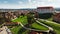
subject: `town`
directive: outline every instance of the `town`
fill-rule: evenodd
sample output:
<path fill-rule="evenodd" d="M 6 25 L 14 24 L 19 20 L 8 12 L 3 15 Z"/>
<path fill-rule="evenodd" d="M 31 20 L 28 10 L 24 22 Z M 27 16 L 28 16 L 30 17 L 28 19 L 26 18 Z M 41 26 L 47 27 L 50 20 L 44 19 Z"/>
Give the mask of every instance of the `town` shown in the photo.
<path fill-rule="evenodd" d="M 8 34 L 60 34 L 60 12 L 55 10 L 55 8 L 50 6 L 46 7 L 38 7 L 35 9 L 0 9 L 0 34 L 5 34 L 3 33 Z"/>

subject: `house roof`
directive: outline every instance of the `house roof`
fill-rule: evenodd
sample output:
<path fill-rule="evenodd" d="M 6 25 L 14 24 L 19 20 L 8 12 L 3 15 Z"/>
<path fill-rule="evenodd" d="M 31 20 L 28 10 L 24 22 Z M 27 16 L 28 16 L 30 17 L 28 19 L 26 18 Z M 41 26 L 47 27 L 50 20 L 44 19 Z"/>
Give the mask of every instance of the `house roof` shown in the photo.
<path fill-rule="evenodd" d="M 6 22 L 5 24 L 6 26 L 13 25 L 18 25 L 18 22 L 13 22 L 15 23 L 11 22 Z"/>
<path fill-rule="evenodd" d="M 53 9 L 53 7 L 37 7 L 37 9 Z"/>
<path fill-rule="evenodd" d="M 60 13 L 57 13 L 54 15 L 54 19 L 60 20 Z"/>
<path fill-rule="evenodd" d="M 38 32 L 33 31 L 28 34 L 37 34 Z"/>

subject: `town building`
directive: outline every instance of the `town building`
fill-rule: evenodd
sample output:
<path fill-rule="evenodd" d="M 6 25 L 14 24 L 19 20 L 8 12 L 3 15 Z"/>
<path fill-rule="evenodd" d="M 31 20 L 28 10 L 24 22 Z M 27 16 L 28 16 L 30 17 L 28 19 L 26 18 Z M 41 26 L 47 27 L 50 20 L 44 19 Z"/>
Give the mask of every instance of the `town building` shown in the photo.
<path fill-rule="evenodd" d="M 3 25 L 6 26 L 15 26 L 20 24 L 17 22 L 7 22 Z"/>
<path fill-rule="evenodd" d="M 37 12 L 42 13 L 53 13 L 54 12 L 54 8 L 52 7 L 38 7 L 37 10 Z"/>
<path fill-rule="evenodd" d="M 55 21 L 59 23 L 60 21 L 60 11 L 56 11 L 53 16 L 53 21 Z"/>

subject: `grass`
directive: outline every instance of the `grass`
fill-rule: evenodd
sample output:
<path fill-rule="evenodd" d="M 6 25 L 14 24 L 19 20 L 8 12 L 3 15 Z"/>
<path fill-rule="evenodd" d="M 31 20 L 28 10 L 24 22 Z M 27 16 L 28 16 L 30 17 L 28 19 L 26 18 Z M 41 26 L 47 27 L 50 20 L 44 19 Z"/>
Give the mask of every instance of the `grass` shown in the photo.
<path fill-rule="evenodd" d="M 27 16 L 20 16 L 20 17 L 14 20 L 11 21 L 14 22 L 20 22 L 24 25 L 28 23 L 27 20 Z"/>
<path fill-rule="evenodd" d="M 13 34 L 28 34 L 29 30 L 27 30 L 23 28 L 19 25 L 20 26 L 16 26 L 13 28 L 11 30 Z M 24 25 L 28 24 L 27 20 L 27 16 L 20 16 L 20 17 L 14 20 L 11 21 L 14 22 L 20 22 Z M 37 23 L 33 23 L 31 26 L 31 28 L 33 28 L 39 30 L 47 30 L 49 29 Z"/>
<path fill-rule="evenodd" d="M 24 25 L 26 25 L 28 23 L 27 20 L 27 16 L 20 16 L 20 17 L 14 20 L 11 21 L 14 22 L 20 22 Z M 20 30 L 23 30 L 21 26 L 20 25 L 18 26 L 13 27 L 15 28 L 11 28 L 11 30 L 13 34 L 21 34 L 19 33 L 23 34 L 23 31 Z M 20 33 L 20 31 L 21 31 L 21 32 Z"/>
<path fill-rule="evenodd" d="M 32 24 L 31 27 L 32 28 L 39 30 L 47 30 L 49 29 L 45 27 L 35 22 L 35 23 Z"/>
<path fill-rule="evenodd" d="M 52 27 L 56 32 L 58 34 L 60 34 L 60 24 L 54 24 L 54 21 L 52 24 L 52 21 L 50 22 L 45 21 L 41 20 L 39 21 L 47 25 Z"/>
<path fill-rule="evenodd" d="M 16 26 L 16 27 L 11 29 L 12 33 L 15 34 L 28 34 L 29 30 L 27 30 L 23 28 L 20 26 Z"/>
<path fill-rule="evenodd" d="M 51 17 L 46 20 L 52 21 L 54 19 Z"/>
<path fill-rule="evenodd" d="M 28 34 L 29 32 L 29 30 L 26 30 L 26 31 L 21 34 Z"/>
<path fill-rule="evenodd" d="M 15 27 L 10 29 L 13 34 L 18 34 L 19 29 L 23 28 L 20 26 L 15 26 Z"/>

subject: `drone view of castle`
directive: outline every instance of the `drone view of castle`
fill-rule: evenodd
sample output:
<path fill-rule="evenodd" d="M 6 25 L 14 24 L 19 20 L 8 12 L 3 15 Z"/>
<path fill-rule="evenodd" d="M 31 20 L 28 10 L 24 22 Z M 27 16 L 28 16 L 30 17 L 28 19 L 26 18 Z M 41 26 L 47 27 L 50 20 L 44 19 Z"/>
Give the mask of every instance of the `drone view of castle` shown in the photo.
<path fill-rule="evenodd" d="M 0 9 L 0 33 L 2 34 L 4 32 L 6 34 L 60 34 L 59 30 L 60 31 L 59 27 L 60 28 L 59 26 L 60 24 L 59 25 L 60 20 L 59 22 L 60 18 L 59 20 L 60 16 L 59 18 L 60 14 L 59 11 L 56 11 L 55 8 L 48 6 L 50 7 L 38 7 L 35 9 Z"/>

